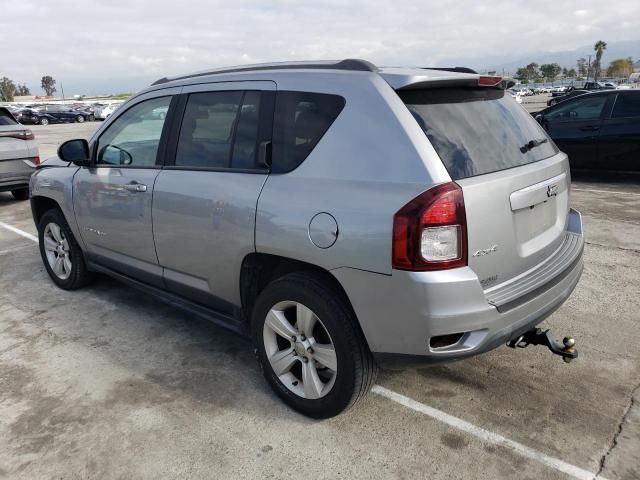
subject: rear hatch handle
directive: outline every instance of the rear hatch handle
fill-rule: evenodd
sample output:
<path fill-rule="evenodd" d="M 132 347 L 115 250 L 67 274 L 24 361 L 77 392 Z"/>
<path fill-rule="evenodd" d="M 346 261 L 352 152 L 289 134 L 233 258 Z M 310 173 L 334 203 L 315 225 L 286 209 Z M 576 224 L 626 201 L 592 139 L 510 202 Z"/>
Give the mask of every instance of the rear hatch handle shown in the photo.
<path fill-rule="evenodd" d="M 531 207 L 544 202 L 561 193 L 567 189 L 566 176 L 566 172 L 539 183 L 530 186 L 510 194 L 510 202 L 512 211 L 516 211 L 522 209 Z"/>

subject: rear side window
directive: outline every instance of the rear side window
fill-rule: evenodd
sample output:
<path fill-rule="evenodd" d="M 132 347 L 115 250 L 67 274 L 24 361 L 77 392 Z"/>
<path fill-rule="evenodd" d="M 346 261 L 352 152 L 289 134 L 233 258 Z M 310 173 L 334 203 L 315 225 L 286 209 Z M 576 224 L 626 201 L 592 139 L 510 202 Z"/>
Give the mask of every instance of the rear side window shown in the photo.
<path fill-rule="evenodd" d="M 3 108 L 0 108 L 0 126 L 15 125 L 16 125 L 17 123 L 9 111 Z"/>
<path fill-rule="evenodd" d="M 345 104 L 345 99 L 338 95 L 303 92 L 279 91 L 276 97 L 272 151 L 272 171 L 277 174 L 291 171 L 300 165 L 312 151 L 343 109 Z"/>
<path fill-rule="evenodd" d="M 533 148 L 524 148 L 531 140 L 548 139 L 546 133 L 528 113 L 502 90 L 490 88 L 449 88 L 443 89 L 408 90 L 397 92 L 428 138 L 444 164 L 450 175 L 455 180 L 485 174 L 520 166 L 541 160 L 556 154 L 557 150 L 552 142 L 548 140 Z"/>
<path fill-rule="evenodd" d="M 219 168 L 256 169 L 256 160 L 261 96 L 259 91 L 220 91 L 189 94 L 180 132 L 175 161 L 176 166 L 200 168 Z"/>
<path fill-rule="evenodd" d="M 612 118 L 636 117 L 640 117 L 640 95 L 624 95 L 620 94 L 617 99 L 612 113 Z"/>

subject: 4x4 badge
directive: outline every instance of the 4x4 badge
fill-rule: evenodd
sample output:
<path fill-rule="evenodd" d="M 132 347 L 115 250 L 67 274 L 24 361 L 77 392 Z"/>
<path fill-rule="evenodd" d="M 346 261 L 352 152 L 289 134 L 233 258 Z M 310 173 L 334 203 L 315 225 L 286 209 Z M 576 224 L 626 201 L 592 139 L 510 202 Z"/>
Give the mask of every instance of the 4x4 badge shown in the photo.
<path fill-rule="evenodd" d="M 547 189 L 547 196 L 549 197 L 556 196 L 558 192 L 558 185 L 556 184 L 552 184 L 554 185 L 549 185 Z"/>

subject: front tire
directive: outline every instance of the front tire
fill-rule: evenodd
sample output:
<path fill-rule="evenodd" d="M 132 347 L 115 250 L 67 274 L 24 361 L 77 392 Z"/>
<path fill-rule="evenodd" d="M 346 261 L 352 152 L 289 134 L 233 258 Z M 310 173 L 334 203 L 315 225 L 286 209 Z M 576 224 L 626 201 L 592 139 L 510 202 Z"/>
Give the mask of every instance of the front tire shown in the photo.
<path fill-rule="evenodd" d="M 271 282 L 259 296 L 252 314 L 252 336 L 258 358 L 267 381 L 279 397 L 292 408 L 307 416 L 315 418 L 329 418 L 341 413 L 352 406 L 369 391 L 376 377 L 377 368 L 356 322 L 355 316 L 345 300 L 322 276 L 315 274 L 293 273 Z"/>
<path fill-rule="evenodd" d="M 46 269 L 53 282 L 59 287 L 66 290 L 75 290 L 85 285 L 90 278 L 90 273 L 86 268 L 82 251 L 75 239 L 68 224 L 61 211 L 57 209 L 52 209 L 45 212 L 40 219 L 38 227 L 39 245 L 41 256 Z"/>
<path fill-rule="evenodd" d="M 11 191 L 12 195 L 14 199 L 19 201 L 28 200 L 29 198 L 29 189 L 27 188 L 24 188 L 20 189 L 16 189 Z"/>
<path fill-rule="evenodd" d="M 85 120 L 84 116 L 80 115 L 76 117 L 76 122 L 79 123 L 83 123 Z"/>
<path fill-rule="evenodd" d="M 39 120 L 39 124 L 45 126 L 49 124 L 49 123 L 48 119 L 44 118 L 42 118 Z"/>

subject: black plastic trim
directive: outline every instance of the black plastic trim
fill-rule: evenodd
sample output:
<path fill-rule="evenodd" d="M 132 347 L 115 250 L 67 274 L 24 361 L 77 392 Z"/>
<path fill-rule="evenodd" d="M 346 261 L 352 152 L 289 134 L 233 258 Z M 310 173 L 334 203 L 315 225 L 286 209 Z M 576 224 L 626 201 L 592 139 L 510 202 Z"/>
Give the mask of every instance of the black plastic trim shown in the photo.
<path fill-rule="evenodd" d="M 88 266 L 91 271 L 99 272 L 107 275 L 132 287 L 151 295 L 168 304 L 174 306 L 206 320 L 210 321 L 219 326 L 245 337 L 248 335 L 246 322 L 208 307 L 204 306 L 168 291 L 142 282 L 112 270 L 99 264 L 92 262 L 88 262 Z"/>

